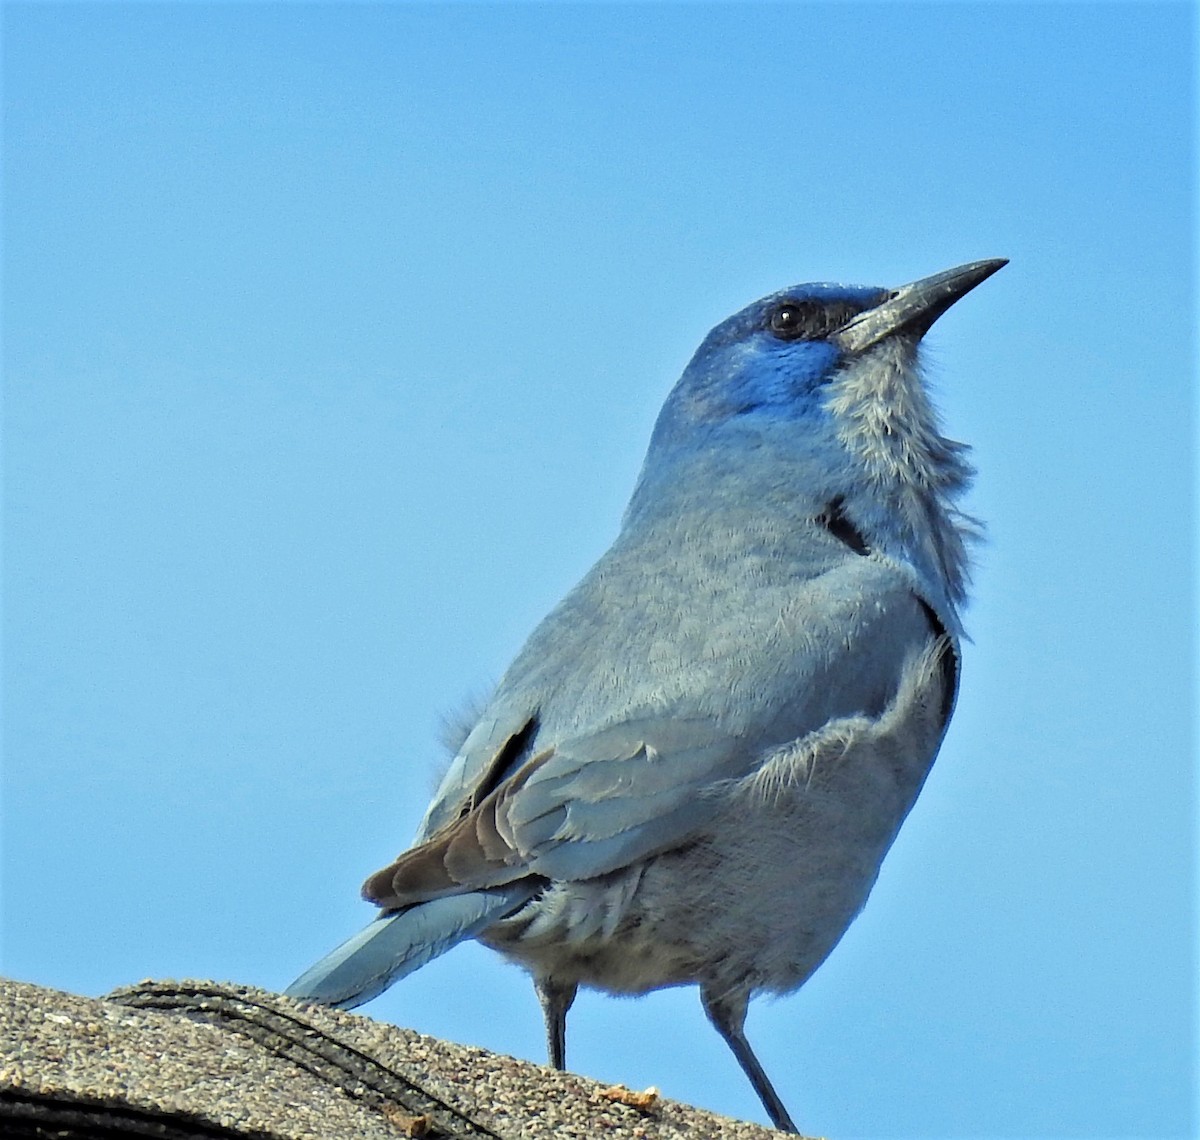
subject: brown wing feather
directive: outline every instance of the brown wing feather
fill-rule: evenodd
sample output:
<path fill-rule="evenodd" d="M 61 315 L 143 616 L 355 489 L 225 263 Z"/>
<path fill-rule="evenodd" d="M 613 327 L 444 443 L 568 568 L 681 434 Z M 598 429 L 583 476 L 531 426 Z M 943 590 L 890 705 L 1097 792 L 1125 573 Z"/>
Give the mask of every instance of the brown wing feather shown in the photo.
<path fill-rule="evenodd" d="M 553 755 L 553 749 L 536 755 L 508 778 L 501 782 L 470 811 L 445 827 L 426 842 L 403 853 L 392 863 L 371 875 L 362 886 L 363 898 L 382 907 L 400 907 L 469 889 L 480 889 L 516 880 L 528 873 L 521 855 L 505 837 L 502 821 L 508 802 L 520 789 L 534 771 Z"/>

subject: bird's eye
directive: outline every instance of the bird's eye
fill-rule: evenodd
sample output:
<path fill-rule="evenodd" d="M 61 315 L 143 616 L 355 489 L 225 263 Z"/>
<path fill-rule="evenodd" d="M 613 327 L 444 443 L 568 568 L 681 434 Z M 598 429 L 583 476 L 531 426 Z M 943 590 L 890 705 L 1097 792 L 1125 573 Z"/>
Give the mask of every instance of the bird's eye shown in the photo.
<path fill-rule="evenodd" d="M 769 329 L 776 338 L 787 341 L 802 339 L 818 340 L 828 337 L 861 311 L 861 306 L 848 301 L 832 301 L 824 303 L 808 300 L 787 300 L 779 303 L 770 313 Z"/>
<path fill-rule="evenodd" d="M 796 302 L 783 302 L 774 309 L 770 317 L 770 329 L 776 337 L 787 340 L 800 338 L 808 334 L 812 316 L 812 306 Z"/>

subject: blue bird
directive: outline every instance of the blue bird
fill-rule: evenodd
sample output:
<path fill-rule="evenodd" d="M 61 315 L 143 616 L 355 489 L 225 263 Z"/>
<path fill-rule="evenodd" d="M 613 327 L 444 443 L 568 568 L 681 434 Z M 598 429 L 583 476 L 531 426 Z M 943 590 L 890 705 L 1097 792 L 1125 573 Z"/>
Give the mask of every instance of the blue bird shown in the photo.
<path fill-rule="evenodd" d="M 959 679 L 959 641 L 973 523 L 955 504 L 973 475 L 964 446 L 943 436 L 923 379 L 918 344 L 935 319 L 1007 262 L 986 259 L 892 289 L 809 283 L 768 296 L 721 323 L 707 336 L 665 402 L 618 536 L 606 554 L 535 630 L 504 676 L 450 766 L 409 850 L 365 881 L 363 896 L 383 909 L 376 921 L 306 971 L 286 993 L 346 1009 L 364 1002 L 465 938 L 477 938 L 530 971 L 544 1011 L 551 1064 L 564 1066 L 566 1015 L 580 984 L 623 995 L 697 983 L 706 1014 L 731 1049 L 778 1129 L 797 1130 L 743 1033 L 749 998 L 797 989 L 827 957 L 867 899 L 883 859 L 928 775 L 954 707 Z"/>

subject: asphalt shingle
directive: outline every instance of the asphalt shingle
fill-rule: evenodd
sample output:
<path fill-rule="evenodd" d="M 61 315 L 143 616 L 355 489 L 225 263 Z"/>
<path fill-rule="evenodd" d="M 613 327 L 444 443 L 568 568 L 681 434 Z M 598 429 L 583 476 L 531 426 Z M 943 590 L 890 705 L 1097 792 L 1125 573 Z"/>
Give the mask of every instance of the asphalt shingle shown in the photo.
<path fill-rule="evenodd" d="M 432 1038 L 363 1017 L 298 1002 L 262 990 L 210 983 L 144 983 L 95 1000 L 0 978 L 0 1133 L 21 1138 L 54 1134 L 71 1140 L 119 1134 L 177 1140 L 394 1140 L 402 1136 L 502 1138 L 506 1140 L 677 1140 L 766 1140 L 777 1133 L 654 1096 L 641 1098 L 572 1074 Z"/>

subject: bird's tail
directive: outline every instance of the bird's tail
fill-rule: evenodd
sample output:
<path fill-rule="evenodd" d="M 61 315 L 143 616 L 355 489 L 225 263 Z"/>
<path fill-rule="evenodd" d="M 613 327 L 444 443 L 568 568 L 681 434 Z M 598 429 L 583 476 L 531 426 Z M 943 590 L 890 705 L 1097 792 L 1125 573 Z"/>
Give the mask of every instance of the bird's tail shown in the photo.
<path fill-rule="evenodd" d="M 396 981 L 517 909 L 539 889 L 527 880 L 496 888 L 438 898 L 382 915 L 308 969 L 283 992 L 288 996 L 341 1008 L 351 1009 L 377 996 Z"/>

